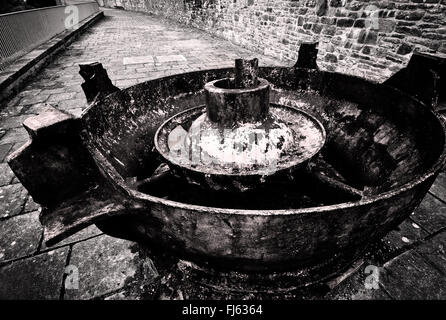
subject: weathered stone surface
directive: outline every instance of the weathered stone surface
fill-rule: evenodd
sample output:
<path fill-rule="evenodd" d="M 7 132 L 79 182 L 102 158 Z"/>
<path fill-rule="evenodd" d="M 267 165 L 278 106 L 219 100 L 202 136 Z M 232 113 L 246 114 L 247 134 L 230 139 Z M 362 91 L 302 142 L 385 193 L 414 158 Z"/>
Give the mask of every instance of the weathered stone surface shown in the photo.
<path fill-rule="evenodd" d="M 23 128 L 14 128 L 7 131 L 6 132 L 4 136 L 0 139 L 0 143 L 2 144 L 19 143 L 24 144 L 24 142 L 28 140 L 28 135 L 25 129 Z"/>
<path fill-rule="evenodd" d="M 155 61 L 158 65 L 158 63 L 171 62 L 183 62 L 187 61 L 186 57 L 185 57 L 181 54 L 173 54 L 171 55 L 167 55 L 157 56 L 155 57 Z"/>
<path fill-rule="evenodd" d="M 78 242 L 97 236 L 102 234 L 102 231 L 98 229 L 95 225 L 92 225 L 88 227 L 59 242 L 54 245 L 55 248 Z M 41 246 L 40 251 L 45 251 L 53 249 L 51 248 L 53 247 L 49 247 L 43 242 Z"/>
<path fill-rule="evenodd" d="M 232 46 L 228 42 L 217 39 L 212 39 L 203 34 L 181 30 L 173 26 L 168 26 L 169 30 L 175 29 L 177 31 L 166 31 L 166 27 L 160 24 L 150 17 L 121 11 L 106 11 L 115 16 L 101 23 L 101 28 L 97 27 L 93 28 L 90 33 L 69 47 L 65 53 L 38 76 L 30 82 L 22 97 L 7 107 L 0 116 L 16 116 L 25 110 L 34 113 L 39 113 L 43 104 L 27 104 L 32 101 L 34 95 L 38 96 L 37 101 L 45 100 L 51 95 L 67 92 L 81 93 L 80 85 L 81 79 L 77 75 L 73 76 L 77 71 L 77 63 L 84 61 L 109 61 L 105 64 L 105 68 L 113 67 L 113 77 L 110 71 L 110 78 L 114 80 L 119 78 L 122 82 L 129 81 L 128 85 L 147 80 L 152 77 L 158 77 L 176 73 L 215 67 L 231 66 L 234 58 L 250 52 Z M 183 54 L 187 59 L 187 63 L 180 62 L 176 64 L 161 63 L 156 66 L 145 66 L 125 72 L 122 63 L 123 56 L 165 55 L 167 51 L 176 54 Z M 203 44 L 194 48 L 188 43 L 175 40 L 186 36 L 198 37 Z M 2 152 L 7 153 L 11 150 L 3 151 L 15 145 L 15 149 L 23 143 L 25 139 L 18 141 L 0 145 L 0 160 L 2 156 Z M 20 135 L 19 130 L 27 137 L 25 130 L 21 129 L 4 134 L 0 133 L 0 139 L 5 136 L 13 141 Z M 260 45 L 261 49 L 269 53 L 279 54 L 281 47 L 268 46 Z M 142 42 L 148 33 L 155 44 L 149 48 Z M 263 57 L 259 63 L 278 64 L 276 60 Z M 123 298 L 124 289 L 116 294 L 112 294 L 109 298 Z M 34 210 L 34 205 L 29 198 L 25 211 Z M 283 42 L 281 46 L 293 46 L 293 39 L 287 37 L 287 43 Z M 14 272 L 9 272 L 8 277 L 14 280 L 19 270 L 17 267 Z M 56 95 L 53 99 L 65 99 L 74 95 Z M 323 23 L 331 24 L 336 23 L 336 18 L 331 17 Z M 295 54 L 295 50 L 283 51 L 285 57 Z M 116 43 L 122 41 L 121 51 L 115 50 Z M 0 216 L 5 212 L 1 209 L 4 204 L 3 197 L 0 202 Z M 37 262 L 44 269 L 46 260 L 42 259 Z M 440 21 L 444 19 L 440 14 L 432 18 Z M 347 67 L 341 63 L 339 58 L 339 71 Z M 19 297 L 26 297 L 27 286 Z M 40 284 L 34 292 L 42 289 L 46 285 Z M 323 33 L 328 30 L 332 27 L 328 25 L 323 28 Z M 24 106 L 16 105 L 23 98 Z M 61 105 L 72 100 L 60 100 Z M 333 36 L 336 32 L 336 27 L 333 27 Z M 320 54 L 324 54 L 324 44 Z M 395 241 L 399 242 L 401 238 L 396 237 Z M 362 287 L 362 280 L 357 284 Z M 395 50 L 399 46 L 395 43 Z M 90 259 L 93 264 L 96 260 Z M 433 284 L 431 290 L 435 290 Z M 296 7 L 295 12 L 299 11 Z"/>
<path fill-rule="evenodd" d="M 5 217 L 9 217 L 17 215 L 21 213 L 26 199 L 27 193 L 26 189 L 20 184 L 15 184 L 11 185 L 0 187 L 0 217 L 4 218 Z"/>
<path fill-rule="evenodd" d="M 141 296 L 137 294 L 129 294 L 125 291 L 120 291 L 120 292 L 113 294 L 105 298 L 104 300 L 142 300 Z"/>
<path fill-rule="evenodd" d="M 135 57 L 124 57 L 123 59 L 123 63 L 124 65 L 141 64 L 148 63 L 152 64 L 154 63 L 154 59 L 153 56 L 137 56 Z"/>
<path fill-rule="evenodd" d="M 31 95 L 27 95 L 20 100 L 19 105 L 27 105 L 31 104 L 42 103 L 46 101 L 48 99 L 49 95 L 35 94 L 29 94 Z"/>
<path fill-rule="evenodd" d="M 61 291 L 63 278 L 68 251 L 68 247 L 64 247 L 59 249 L 22 260 L 17 261 L 0 268 L 0 299 L 59 299 Z"/>
<path fill-rule="evenodd" d="M 398 49 L 397 54 L 405 55 L 411 52 L 412 52 L 413 48 L 410 46 L 404 43 L 403 44 L 402 43 Z"/>
<path fill-rule="evenodd" d="M 29 212 L 39 210 L 40 212 L 41 208 L 40 205 L 34 202 L 31 196 L 28 196 L 24 209 L 24 212 Z"/>
<path fill-rule="evenodd" d="M 367 285 L 372 283 L 366 280 L 372 273 L 366 267 L 371 266 L 378 268 L 381 272 L 382 267 L 371 262 L 365 262 L 355 272 L 327 294 L 324 298 L 332 300 L 388 300 L 392 298 L 379 286 L 379 277 L 376 279 L 378 286 L 376 289 Z"/>
<path fill-rule="evenodd" d="M 430 262 L 440 271 L 446 276 L 446 231 L 442 231 L 441 233 L 435 236 L 424 243 L 415 249 L 419 253 L 428 261 Z"/>
<path fill-rule="evenodd" d="M 89 240 L 78 243 L 73 246 L 72 252 L 69 264 L 78 268 L 79 272 L 79 289 L 66 290 L 64 299 L 90 299 L 96 297 L 100 297 L 106 294 L 120 289 L 132 282 L 138 276 L 141 264 L 144 263 L 144 259 L 140 259 L 136 244 L 132 242 L 103 235 Z"/>
<path fill-rule="evenodd" d="M 411 217 L 418 225 L 420 225 L 430 233 L 434 233 L 441 229 L 446 227 L 446 204 L 429 194 L 427 194 L 423 201 L 420 205 L 415 211 Z"/>
<path fill-rule="evenodd" d="M 0 186 L 3 186 L 11 183 L 12 179 L 14 178 L 14 174 L 6 163 L 0 163 Z"/>
<path fill-rule="evenodd" d="M 12 144 L 10 143 L 8 144 L 1 144 L 0 147 L 0 162 L 3 162 L 8 154 L 12 147 Z"/>
<path fill-rule="evenodd" d="M 149 12 L 160 15 L 184 24 L 194 25 L 213 34 L 258 52 L 265 53 L 283 61 L 296 61 L 299 43 L 318 39 L 320 43 L 318 63 L 323 70 L 332 70 L 380 81 L 391 75 L 393 70 L 403 67 L 407 62 L 413 49 L 425 52 L 431 52 L 441 55 L 440 43 L 442 39 L 441 28 L 444 24 L 444 5 L 435 0 L 413 2 L 409 4 L 389 1 L 328 1 L 324 0 L 286 1 L 277 1 L 271 6 L 267 0 L 254 1 L 252 5 L 247 5 L 245 1 L 222 0 L 217 3 L 202 1 L 171 1 L 153 0 L 149 1 L 137 0 L 103 0 L 106 7 L 122 6 L 125 10 Z M 334 54 L 339 62 L 323 61 L 331 43 L 337 43 Z M 374 48 L 362 57 L 358 55 L 362 48 L 362 43 L 370 44 Z M 375 63 L 386 65 L 386 73 L 374 68 Z M 352 27 L 360 32 L 348 39 Z M 344 47 L 348 40 L 354 41 L 354 46 Z M 375 51 L 383 51 L 381 55 L 374 54 Z M 342 54 L 348 59 L 339 59 Z M 401 59 L 394 59 L 393 55 L 397 56 Z"/>
<path fill-rule="evenodd" d="M 71 116 L 58 110 L 54 108 L 31 117 L 29 116 L 24 120 L 23 124 L 26 129 L 33 139 L 37 138 L 42 139 L 42 136 L 49 136 L 50 139 L 54 137 L 49 135 L 66 135 L 67 131 L 73 130 L 73 128 L 67 125 L 72 123 L 69 121 L 73 118 Z"/>
<path fill-rule="evenodd" d="M 23 122 L 30 116 L 28 115 L 20 115 L 18 116 L 8 117 L 3 119 L 0 123 L 0 128 L 5 129 L 19 128 L 21 127 Z"/>
<path fill-rule="evenodd" d="M 106 71 L 103 67 L 101 63 L 97 62 L 89 64 L 79 64 L 80 69 L 79 74 L 83 77 L 84 81 L 81 85 L 86 97 L 87 101 L 90 102 L 97 98 L 110 94 L 119 90 L 118 88 L 114 86 Z M 66 99 L 59 99 L 56 101 L 64 100 L 68 100 Z"/>
<path fill-rule="evenodd" d="M 430 264 L 417 252 L 411 250 L 391 260 L 384 265 L 384 271 L 380 278 L 380 283 L 390 295 L 393 299 L 419 299 L 423 300 L 430 299 L 446 299 L 446 277 Z"/>
<path fill-rule="evenodd" d="M 428 234 L 427 232 L 423 230 L 420 226 L 409 219 L 408 219 L 399 225 L 397 229 L 390 232 L 383 238 L 383 242 L 387 245 L 390 250 L 394 252 L 401 252 L 419 242 L 423 240 Z"/>
<path fill-rule="evenodd" d="M 436 180 L 432 186 L 430 190 L 431 194 L 432 193 L 439 198 L 446 202 L 446 172 L 442 171 L 444 172 L 440 173 Z"/>
<path fill-rule="evenodd" d="M 0 221 L 0 234 L 2 235 L 0 239 L 0 262 L 15 259 L 33 254 L 37 250 L 42 234 L 42 227 L 38 219 L 38 212 L 33 212 L 15 217 Z"/>

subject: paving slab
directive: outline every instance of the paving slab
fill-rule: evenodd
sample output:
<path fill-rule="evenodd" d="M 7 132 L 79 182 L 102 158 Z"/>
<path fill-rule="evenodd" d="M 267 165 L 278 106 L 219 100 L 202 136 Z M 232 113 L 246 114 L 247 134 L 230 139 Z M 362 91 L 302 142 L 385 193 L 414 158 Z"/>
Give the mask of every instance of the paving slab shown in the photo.
<path fill-rule="evenodd" d="M 0 187 L 0 218 L 12 217 L 21 213 L 28 194 L 25 188 L 19 183 L 16 184 L 3 186 L 4 187 Z"/>
<path fill-rule="evenodd" d="M 444 171 L 440 173 L 430 189 L 430 192 L 442 200 L 446 202 L 446 172 Z"/>
<path fill-rule="evenodd" d="M 42 235 L 43 230 L 38 218 L 40 214 L 36 211 L 30 213 L 6 219 L 0 221 L 0 263 L 6 261 L 20 258 L 31 255 L 37 251 Z"/>
<path fill-rule="evenodd" d="M 14 174 L 7 163 L 0 163 L 0 186 L 3 186 L 11 183 L 11 182 L 15 176 Z"/>
<path fill-rule="evenodd" d="M 149 63 L 154 64 L 154 60 L 153 56 L 135 56 L 133 57 L 124 57 L 123 60 L 123 64 L 126 65 L 131 65 Z"/>
<path fill-rule="evenodd" d="M 417 251 L 410 250 L 384 264 L 384 271 L 380 277 L 380 284 L 392 298 L 400 300 L 404 299 L 417 300 L 446 299 L 446 277 L 423 258 Z"/>
<path fill-rule="evenodd" d="M 411 216 L 412 220 L 432 234 L 446 227 L 446 203 L 439 200 L 435 197 L 429 194 L 428 193 L 420 205 L 414 212 Z"/>
<path fill-rule="evenodd" d="M 102 235 L 73 245 L 70 261 L 69 265 L 76 267 L 79 272 L 79 285 L 78 289 L 65 290 L 65 294 L 64 299 L 87 299 L 98 298 L 110 293 L 118 291 L 126 286 L 139 282 L 140 277 L 148 277 L 156 275 L 147 268 L 151 264 L 143 257 L 141 257 L 136 243 L 129 241 L 111 237 L 106 235 Z M 144 279 L 145 282 L 150 282 L 150 279 Z"/>
<path fill-rule="evenodd" d="M 5 144 L 1 144 L 0 147 L 0 162 L 4 162 L 11 149 L 13 145 L 12 143 L 9 143 Z"/>
<path fill-rule="evenodd" d="M 65 265 L 69 248 L 65 247 L 59 249 L 25 259 L 16 261 L 0 268 L 0 299 L 8 300 L 9 299 L 27 300 L 44 299 L 54 300 L 59 299 L 65 270 Z"/>
<path fill-rule="evenodd" d="M 446 229 L 416 248 L 415 250 L 436 268 L 446 277 Z"/>
<path fill-rule="evenodd" d="M 7 154 L 22 146 L 29 136 L 19 123 L 27 116 L 45 111 L 47 102 L 78 116 L 87 105 L 80 85 L 83 81 L 78 72 L 78 65 L 97 61 L 103 64 L 114 84 L 122 88 L 159 77 L 198 70 L 234 66 L 234 58 L 246 58 L 259 57 L 259 66 L 276 65 L 285 65 L 275 59 L 247 50 L 193 28 L 166 22 L 162 19 L 144 14 L 119 10 L 105 9 L 106 17 L 74 42 L 51 63 L 30 81 L 20 94 L 2 103 L 0 114 L 0 162 L 4 162 Z M 0 280 L 8 278 L 6 289 L 0 287 L 0 293 L 4 295 L 9 290 L 14 297 L 25 298 L 30 297 L 59 298 L 65 262 L 68 257 L 69 245 L 73 248 L 69 262 L 79 270 L 79 286 L 78 290 L 65 287 L 64 299 L 89 299 L 99 297 L 109 299 L 136 299 L 148 297 L 142 293 L 141 283 L 152 283 L 157 276 L 138 246 L 131 242 L 102 235 L 92 226 L 57 244 L 61 248 L 54 250 L 41 246 L 44 252 L 35 257 L 18 260 L 0 268 Z M 421 297 L 430 290 L 434 292 L 424 297 L 441 296 L 443 290 L 437 286 L 444 284 L 437 277 L 441 274 L 445 264 L 442 253 L 443 239 L 438 235 L 432 236 L 446 226 L 444 205 L 437 198 L 446 199 L 446 174 L 442 173 L 431 188 L 432 195 L 427 197 L 412 217 L 384 238 L 386 248 L 380 262 L 384 263 L 394 256 L 399 255 L 387 264 L 382 274 L 389 275 L 377 290 L 365 290 L 364 283 L 366 275 L 363 268 L 339 285 L 337 293 L 332 294 L 332 299 L 376 299 L 399 298 L 408 296 L 413 286 L 421 286 L 409 297 Z M 20 222 L 27 224 L 26 219 L 36 218 L 39 205 L 33 202 L 26 191 L 14 178 L 8 182 L 10 174 L 3 165 L 1 175 L 4 185 L 0 187 L 0 226 L 12 233 L 24 233 L 23 241 L 16 251 L 8 251 L 7 255 L 15 258 L 31 254 L 35 248 L 35 230 L 27 227 L 20 230 Z M 53 275 L 37 274 L 37 283 L 33 283 L 33 269 L 38 271 L 48 269 Z M 140 271 L 146 269 L 144 282 Z M 410 259 L 405 256 L 402 252 L 410 252 Z M 412 253 L 420 246 L 419 252 Z M 30 216 L 22 214 L 32 212 Z M 55 252 L 62 252 L 59 257 Z"/>
<path fill-rule="evenodd" d="M 29 94 L 24 97 L 23 97 L 19 103 L 19 105 L 26 105 L 38 103 L 42 103 L 46 101 L 48 99 L 49 95 L 35 94 Z"/>
<path fill-rule="evenodd" d="M 419 224 L 416 223 L 409 219 L 407 219 L 400 224 L 396 229 L 388 233 L 383 239 L 383 241 L 392 252 L 396 253 L 400 253 L 406 250 L 424 239 L 429 234 L 421 228 Z"/>
<path fill-rule="evenodd" d="M 157 65 L 158 64 L 159 64 L 171 62 L 185 62 L 188 60 L 182 55 L 161 55 L 155 57 Z"/>
<path fill-rule="evenodd" d="M 93 237 L 103 234 L 101 230 L 100 230 L 94 225 L 92 225 L 88 227 L 57 243 L 50 247 L 46 246 L 47 245 L 43 242 L 40 249 L 38 250 L 41 252 L 51 250 L 55 248 L 75 243 L 86 240 Z"/>

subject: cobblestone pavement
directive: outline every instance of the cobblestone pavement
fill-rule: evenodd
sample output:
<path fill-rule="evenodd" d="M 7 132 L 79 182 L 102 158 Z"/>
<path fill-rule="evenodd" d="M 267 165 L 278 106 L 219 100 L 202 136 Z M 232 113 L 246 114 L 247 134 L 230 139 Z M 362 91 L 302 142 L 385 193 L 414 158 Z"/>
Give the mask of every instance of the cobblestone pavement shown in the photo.
<path fill-rule="evenodd" d="M 233 45 L 226 41 L 215 38 L 205 33 L 143 14 L 107 9 L 105 19 L 95 25 L 76 41 L 52 63 L 32 79 L 23 90 L 0 109 L 0 299 L 16 298 L 23 299 L 84 299 L 99 298 L 112 299 L 141 298 L 145 295 L 136 294 L 134 289 L 142 284 L 134 279 L 153 279 L 157 272 L 147 261 L 136 243 L 104 235 L 97 227 L 92 226 L 81 231 L 51 248 L 42 243 L 42 229 L 38 219 L 39 209 L 5 163 L 6 156 L 27 141 L 27 134 L 21 126 L 24 119 L 43 110 L 46 103 L 54 105 L 63 110 L 79 115 L 86 104 L 80 85 L 82 80 L 78 73 L 78 63 L 98 61 L 103 63 L 115 85 L 121 88 L 154 78 L 175 73 L 233 65 L 234 57 L 258 56 L 262 65 L 284 64 Z M 446 173 L 442 172 L 421 205 L 412 216 L 393 231 L 379 244 L 379 253 L 365 259 L 364 263 L 351 276 L 321 298 L 340 299 L 359 299 L 446 298 Z M 364 285 L 367 278 L 364 268 L 370 264 L 380 267 L 380 287 L 376 290 L 366 289 Z M 79 271 L 79 288 L 66 279 L 73 280 L 72 265 Z"/>

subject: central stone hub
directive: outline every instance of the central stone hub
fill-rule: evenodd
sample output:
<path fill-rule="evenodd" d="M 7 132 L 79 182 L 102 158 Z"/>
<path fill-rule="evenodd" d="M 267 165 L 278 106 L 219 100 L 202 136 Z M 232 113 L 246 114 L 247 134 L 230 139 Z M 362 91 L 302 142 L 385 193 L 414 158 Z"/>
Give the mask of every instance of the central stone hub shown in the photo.
<path fill-rule="evenodd" d="M 231 129 L 243 123 L 260 123 L 265 121 L 269 113 L 269 95 L 270 87 L 269 82 L 264 79 L 258 79 L 258 59 L 249 60 L 235 59 L 235 78 L 227 78 L 215 80 L 205 84 L 204 88 L 206 95 L 206 102 L 207 114 L 210 121 L 218 123 L 220 128 Z"/>
<path fill-rule="evenodd" d="M 256 86 L 245 88 L 235 88 L 235 79 L 229 78 L 210 81 L 204 87 L 206 98 L 206 104 L 208 117 L 210 121 L 218 123 L 223 127 L 230 129 L 241 123 L 252 123 L 265 121 L 269 111 L 269 95 L 270 87 L 269 82 L 264 79 L 259 79 Z"/>
<path fill-rule="evenodd" d="M 246 61 L 239 59 L 236 62 L 236 77 L 215 80 L 208 83 L 204 86 L 206 98 L 206 113 L 196 119 L 191 126 L 186 137 L 184 146 L 187 150 L 191 150 L 192 157 L 201 162 L 216 163 L 222 167 L 235 168 L 241 172 L 252 169 L 253 165 L 267 170 L 271 165 L 273 170 L 282 153 L 293 144 L 293 134 L 291 129 L 282 121 L 275 116 L 269 113 L 269 94 L 270 86 L 267 80 L 257 78 L 257 59 Z"/>

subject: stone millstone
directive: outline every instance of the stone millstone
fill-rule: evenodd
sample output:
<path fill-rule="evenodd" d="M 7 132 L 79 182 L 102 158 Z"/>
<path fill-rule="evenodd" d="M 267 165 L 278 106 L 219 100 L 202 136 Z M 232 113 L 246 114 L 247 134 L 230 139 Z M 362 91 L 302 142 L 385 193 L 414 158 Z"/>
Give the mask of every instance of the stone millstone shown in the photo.
<path fill-rule="evenodd" d="M 324 143 L 325 137 L 323 128 L 310 117 L 294 109 L 277 109 L 270 113 L 269 91 L 270 86 L 268 81 L 258 77 L 258 59 L 249 60 L 235 59 L 235 77 L 219 79 L 206 83 L 204 87 L 206 102 L 206 113 L 193 112 L 184 117 L 180 115 L 173 121 L 179 125 L 170 128 L 169 134 L 162 129 L 163 134 L 167 134 L 168 160 L 180 167 L 193 169 L 195 174 L 212 175 L 228 176 L 226 184 L 236 185 L 237 191 L 247 191 L 259 183 L 240 183 L 234 181 L 235 176 L 260 176 L 260 182 L 265 182 L 263 178 L 298 165 L 312 157 Z M 226 189 L 218 183 L 210 183 L 217 189 Z M 188 126 L 183 120 L 194 121 Z"/>

